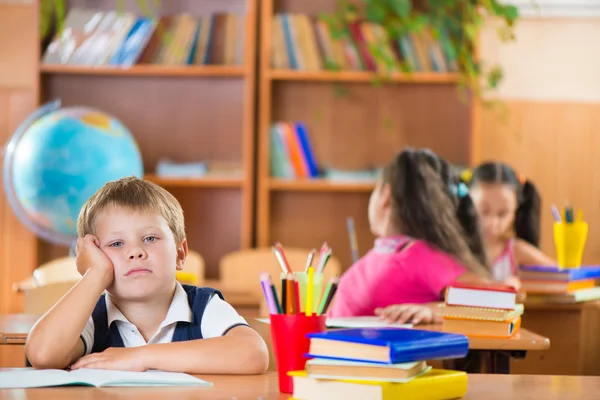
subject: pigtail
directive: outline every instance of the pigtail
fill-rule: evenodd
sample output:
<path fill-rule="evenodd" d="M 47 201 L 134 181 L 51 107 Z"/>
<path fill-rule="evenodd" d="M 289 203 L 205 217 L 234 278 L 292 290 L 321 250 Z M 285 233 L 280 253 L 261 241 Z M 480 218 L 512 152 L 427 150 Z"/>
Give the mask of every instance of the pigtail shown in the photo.
<path fill-rule="evenodd" d="M 457 218 L 459 221 L 470 249 L 473 254 L 481 264 L 487 267 L 488 261 L 479 222 L 479 218 L 473 202 L 470 196 L 467 194 L 459 198 L 456 214 Z"/>
<path fill-rule="evenodd" d="M 481 262 L 471 251 L 470 245 L 456 216 L 457 209 L 456 198 L 449 194 L 449 185 L 444 181 L 438 158 L 438 164 L 432 163 L 431 157 L 426 153 L 413 150 L 404 150 L 396 159 L 386 171 L 386 181 L 390 183 L 391 195 L 393 199 L 393 211 L 400 231 L 413 238 L 423 240 L 442 251 L 453 256 L 472 272 L 487 277 L 491 276 L 485 262 Z M 464 208 L 465 212 L 473 208 L 470 199 L 465 201 Z M 473 239 L 473 244 L 480 247 L 480 242 Z M 465 221 L 473 221 L 473 218 L 464 217 Z M 474 228 L 470 230 L 475 232 Z"/>
<path fill-rule="evenodd" d="M 541 197 L 532 182 L 526 180 L 522 186 L 521 194 L 519 204 L 515 216 L 514 228 L 517 237 L 528 242 L 534 246 L 539 247 L 540 237 L 541 207 Z"/>

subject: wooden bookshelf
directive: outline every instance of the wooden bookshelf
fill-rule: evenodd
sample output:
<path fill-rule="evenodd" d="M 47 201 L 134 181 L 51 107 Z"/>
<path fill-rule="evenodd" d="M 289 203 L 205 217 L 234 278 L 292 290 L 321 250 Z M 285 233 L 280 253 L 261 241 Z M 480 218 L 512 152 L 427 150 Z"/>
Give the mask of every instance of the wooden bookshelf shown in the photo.
<path fill-rule="evenodd" d="M 124 76 L 160 76 L 175 77 L 179 76 L 184 77 L 244 77 L 247 71 L 246 68 L 239 66 L 215 66 L 211 65 L 203 66 L 176 66 L 146 65 L 137 65 L 127 68 L 115 66 L 115 67 L 104 66 L 92 67 L 73 65 L 46 65 L 42 64 L 40 69 L 42 74 L 46 75 L 53 74 L 76 75 L 101 75 Z"/>
<path fill-rule="evenodd" d="M 386 83 L 415 83 L 430 84 L 441 83 L 439 84 L 450 83 L 454 84 L 458 82 L 458 75 L 450 73 L 420 73 L 406 74 L 396 73 L 385 75 L 378 75 L 372 72 L 360 71 L 312 71 L 278 70 L 271 70 L 266 73 L 269 79 L 277 81 L 335 82 L 362 83 L 367 83 L 379 80 Z"/>
<path fill-rule="evenodd" d="M 296 179 L 292 180 L 280 179 L 271 179 L 267 181 L 270 191 L 305 191 L 326 192 L 330 191 L 335 192 L 371 192 L 375 186 L 375 182 L 344 182 L 327 180 L 318 178 L 319 179 Z"/>
<path fill-rule="evenodd" d="M 178 178 L 162 177 L 155 174 L 145 174 L 143 178 L 166 188 L 173 187 L 192 187 L 215 188 L 242 188 L 245 179 L 237 177 L 209 176 L 198 178 Z"/>
<path fill-rule="evenodd" d="M 206 279 L 218 279 L 218 261 L 223 255 L 241 248 L 251 247 L 253 242 L 254 178 L 254 145 L 257 0 L 170 0 L 161 2 L 155 12 L 161 16 L 187 13 L 196 18 L 217 13 L 245 15 L 243 40 L 244 54 L 241 65 L 171 65 L 139 63 L 130 67 L 110 66 L 87 66 L 37 63 L 42 90 L 41 103 L 51 99 L 60 98 L 64 107 L 82 105 L 96 108 L 116 117 L 131 131 L 139 146 L 144 164 L 145 178 L 167 188 L 180 202 L 184 210 L 189 248 L 200 253 L 206 261 Z M 178 162 L 214 162 L 240 165 L 241 175 L 208 175 L 197 178 L 167 178 L 158 176 L 155 169 L 159 159 L 168 159 Z M 69 0 L 67 6 L 107 11 L 114 10 L 123 4 L 123 11 L 143 15 L 135 0 L 99 0 L 92 2 L 85 0 Z M 68 249 L 54 246 L 40 241 L 38 247 L 38 263 L 67 253 Z"/>
<path fill-rule="evenodd" d="M 270 128 L 272 123 L 301 121 L 306 125 L 318 166 L 344 170 L 352 170 L 383 166 L 399 151 L 408 146 L 429 148 L 456 164 L 469 165 L 474 158 L 477 139 L 473 126 L 477 117 L 477 110 L 468 97 L 466 101 L 461 100 L 457 87 L 459 76 L 454 73 L 420 72 L 409 74 L 395 73 L 381 79 L 373 72 L 345 70 L 332 71 L 320 70 L 312 71 L 276 68 L 271 56 L 273 45 L 271 38 L 274 16 L 278 13 L 299 13 L 308 15 L 314 21 L 321 12 L 334 12 L 336 0 L 313 2 L 302 0 L 266 0 L 261 3 L 260 55 L 259 75 L 258 162 L 257 246 L 268 246 L 278 240 L 285 246 L 317 248 L 326 240 L 345 268 L 351 265 L 351 254 L 346 224 L 347 217 L 354 217 L 360 254 L 364 255 L 372 246 L 374 238 L 370 231 L 367 215 L 369 198 L 375 184 L 370 182 L 335 182 L 321 178 L 313 179 L 278 179 L 270 177 Z M 341 87 L 346 94 L 338 93 Z M 380 79 L 382 84 L 373 84 Z"/>

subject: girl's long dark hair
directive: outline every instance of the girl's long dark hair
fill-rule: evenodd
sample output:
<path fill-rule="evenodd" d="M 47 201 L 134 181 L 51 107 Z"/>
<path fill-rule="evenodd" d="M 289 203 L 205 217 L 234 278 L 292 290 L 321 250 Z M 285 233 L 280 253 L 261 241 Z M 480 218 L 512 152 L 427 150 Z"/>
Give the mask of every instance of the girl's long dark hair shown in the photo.
<path fill-rule="evenodd" d="M 515 235 L 520 238 L 539 248 L 540 236 L 541 214 L 541 199 L 537 190 L 532 182 L 521 178 L 511 167 L 506 164 L 497 162 L 486 162 L 477 167 L 473 172 L 469 185 L 473 186 L 479 183 L 483 183 L 492 184 L 497 183 L 509 185 L 516 191 L 518 206 L 515 213 L 514 225 Z"/>
<path fill-rule="evenodd" d="M 486 267 L 485 254 L 482 249 L 482 257 L 471 250 L 474 242 L 478 246 L 481 242 L 476 213 L 468 213 L 473 220 L 472 232 L 476 232 L 477 238 L 467 239 L 467 231 L 470 227 L 460 223 L 457 213 L 466 211 L 460 207 L 464 199 L 457 200 L 454 180 L 447 162 L 428 150 L 407 149 L 398 154 L 395 158 L 383 171 L 383 180 L 390 185 L 392 201 L 392 213 L 397 229 L 404 234 L 427 242 L 431 245 L 453 256 L 472 272 L 490 278 L 490 270 Z M 468 209 L 468 203 L 461 206 Z"/>

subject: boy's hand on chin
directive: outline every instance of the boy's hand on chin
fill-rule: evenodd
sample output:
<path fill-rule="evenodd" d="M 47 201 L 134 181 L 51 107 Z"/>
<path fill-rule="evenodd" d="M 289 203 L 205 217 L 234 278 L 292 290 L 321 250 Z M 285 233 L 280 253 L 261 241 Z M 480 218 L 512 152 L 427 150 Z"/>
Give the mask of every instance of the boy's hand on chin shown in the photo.
<path fill-rule="evenodd" d="M 83 368 L 94 369 L 101 369 L 142 372 L 147 370 L 144 364 L 141 349 L 137 347 L 131 348 L 116 348 L 109 348 L 100 353 L 95 353 L 84 356 L 77 361 L 71 366 L 71 370 Z"/>
<path fill-rule="evenodd" d="M 109 287 L 112 283 L 114 279 L 114 268 L 112 262 L 100 247 L 100 240 L 95 236 L 89 234 L 82 238 L 78 238 L 76 244 L 76 249 L 77 253 L 76 258 L 76 264 L 79 273 L 83 276 L 89 271 L 92 270 L 98 273 L 99 279 L 101 279 L 105 288 Z"/>

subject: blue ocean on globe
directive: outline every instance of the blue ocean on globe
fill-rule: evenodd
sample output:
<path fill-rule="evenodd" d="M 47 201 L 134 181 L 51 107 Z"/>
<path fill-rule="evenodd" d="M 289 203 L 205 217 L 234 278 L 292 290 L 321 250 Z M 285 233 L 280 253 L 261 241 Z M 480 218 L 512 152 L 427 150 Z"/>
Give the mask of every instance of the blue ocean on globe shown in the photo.
<path fill-rule="evenodd" d="M 75 238 L 77 218 L 83 203 L 106 182 L 132 175 L 143 177 L 143 164 L 138 146 L 130 132 L 120 121 L 98 110 L 84 107 L 59 108 L 44 114 L 28 126 L 24 132 L 10 144 L 7 150 L 10 164 L 10 182 L 5 182 L 5 190 L 13 193 L 13 207 L 22 221 L 39 235 L 50 241 L 67 245 Z"/>

